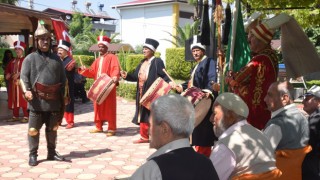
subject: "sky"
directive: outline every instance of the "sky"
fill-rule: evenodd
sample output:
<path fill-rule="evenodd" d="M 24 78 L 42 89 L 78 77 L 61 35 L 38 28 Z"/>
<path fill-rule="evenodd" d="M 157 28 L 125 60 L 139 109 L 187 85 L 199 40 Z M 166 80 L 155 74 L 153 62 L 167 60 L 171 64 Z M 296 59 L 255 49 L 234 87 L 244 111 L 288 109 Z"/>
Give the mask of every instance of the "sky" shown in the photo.
<path fill-rule="evenodd" d="M 76 7 L 80 9 L 81 11 L 85 12 L 85 2 L 87 1 L 91 2 L 92 5 L 91 5 L 90 9 L 94 9 L 92 10 L 97 13 L 98 11 L 98 4 L 104 4 L 103 12 L 104 11 L 106 11 L 109 15 L 110 16 L 117 19 L 120 19 L 119 15 L 116 10 L 115 10 L 110 7 L 116 5 L 121 4 L 127 2 L 134 1 L 132 0 L 77 0 L 77 2 Z M 71 10 L 71 0 L 33 0 L 34 4 L 34 9 L 37 10 L 41 11 L 47 8 L 57 8 L 67 10 Z M 20 6 L 25 8 L 29 8 L 29 0 L 19 0 Z"/>

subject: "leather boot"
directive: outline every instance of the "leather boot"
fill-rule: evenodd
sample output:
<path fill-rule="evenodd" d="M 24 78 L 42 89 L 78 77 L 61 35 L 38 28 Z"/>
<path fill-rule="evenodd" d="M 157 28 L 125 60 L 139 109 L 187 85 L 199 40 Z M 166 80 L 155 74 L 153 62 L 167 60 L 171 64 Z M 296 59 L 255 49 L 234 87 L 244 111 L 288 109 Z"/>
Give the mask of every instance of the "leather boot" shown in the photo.
<path fill-rule="evenodd" d="M 38 162 L 37 161 L 37 156 L 35 155 L 33 155 L 29 157 L 29 163 L 28 161 L 29 166 L 37 166 Z"/>
<path fill-rule="evenodd" d="M 58 153 L 59 152 L 56 152 L 52 153 L 51 154 L 49 153 L 47 157 L 47 160 L 64 161 L 65 161 L 65 158 Z"/>
<path fill-rule="evenodd" d="M 50 132 L 46 132 L 46 136 L 47 144 L 48 153 L 47 160 L 65 161 L 63 160 L 65 160 L 64 157 L 63 157 L 55 151 L 56 147 L 56 143 L 57 133 L 56 131 L 48 131 Z"/>

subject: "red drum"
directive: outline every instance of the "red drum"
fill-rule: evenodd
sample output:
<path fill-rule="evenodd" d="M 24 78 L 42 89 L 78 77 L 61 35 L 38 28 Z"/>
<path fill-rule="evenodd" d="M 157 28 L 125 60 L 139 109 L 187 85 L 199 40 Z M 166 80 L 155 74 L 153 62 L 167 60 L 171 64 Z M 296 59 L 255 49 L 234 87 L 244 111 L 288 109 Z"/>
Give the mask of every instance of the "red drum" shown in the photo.
<path fill-rule="evenodd" d="M 94 82 L 90 88 L 87 95 L 89 99 L 96 102 L 96 103 L 100 105 L 107 97 L 111 91 L 115 86 L 113 79 L 112 79 L 106 74 L 101 74 L 101 76 L 97 79 Z"/>
<path fill-rule="evenodd" d="M 205 93 L 200 89 L 196 87 L 192 87 L 187 89 L 180 95 L 185 97 L 194 105 L 195 111 L 195 127 L 199 125 L 203 120 L 209 111 L 212 101 L 212 99 L 211 98 L 207 98 L 205 97 Z"/>
<path fill-rule="evenodd" d="M 160 77 L 158 77 L 154 82 L 143 96 L 140 101 L 140 105 L 141 104 L 145 107 L 150 110 L 150 107 L 153 101 L 154 102 L 158 97 L 168 94 L 171 89 L 171 86 Z"/>

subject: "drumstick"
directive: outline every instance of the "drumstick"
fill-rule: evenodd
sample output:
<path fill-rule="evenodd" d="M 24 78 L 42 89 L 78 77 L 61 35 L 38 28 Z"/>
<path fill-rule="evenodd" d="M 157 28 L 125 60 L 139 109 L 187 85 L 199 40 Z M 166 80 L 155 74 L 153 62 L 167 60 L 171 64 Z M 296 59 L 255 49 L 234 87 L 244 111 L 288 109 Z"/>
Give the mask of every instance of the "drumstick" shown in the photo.
<path fill-rule="evenodd" d="M 169 78 L 174 84 L 177 84 L 173 81 L 175 80 L 169 75 L 165 69 L 163 69 L 163 71 Z"/>
<path fill-rule="evenodd" d="M 83 66 L 82 59 L 81 61 L 81 56 L 79 56 L 79 58 L 81 66 Z"/>

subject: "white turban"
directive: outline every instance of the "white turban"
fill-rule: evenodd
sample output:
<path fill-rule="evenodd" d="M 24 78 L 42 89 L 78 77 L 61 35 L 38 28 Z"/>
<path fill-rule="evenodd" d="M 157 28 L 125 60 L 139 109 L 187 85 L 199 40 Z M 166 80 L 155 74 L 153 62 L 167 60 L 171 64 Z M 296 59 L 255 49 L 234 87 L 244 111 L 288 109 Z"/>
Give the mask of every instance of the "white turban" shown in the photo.
<path fill-rule="evenodd" d="M 223 93 L 218 96 L 215 101 L 225 108 L 229 110 L 234 112 L 236 114 L 246 118 L 248 117 L 249 111 L 247 104 L 237 95 L 233 93 L 231 93 L 225 92 L 227 93 Z"/>

